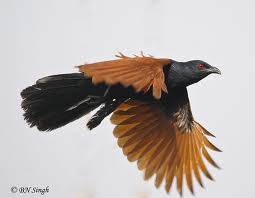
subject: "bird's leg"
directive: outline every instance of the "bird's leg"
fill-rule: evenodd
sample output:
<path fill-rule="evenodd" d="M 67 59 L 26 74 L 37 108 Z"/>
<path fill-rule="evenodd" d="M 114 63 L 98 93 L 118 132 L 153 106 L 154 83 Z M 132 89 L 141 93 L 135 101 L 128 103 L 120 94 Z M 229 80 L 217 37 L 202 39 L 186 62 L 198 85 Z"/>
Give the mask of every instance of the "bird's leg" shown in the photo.
<path fill-rule="evenodd" d="M 125 98 L 122 98 L 118 99 L 111 99 L 105 102 L 101 108 L 94 114 L 87 124 L 88 128 L 91 129 L 95 128 L 97 126 L 101 123 L 103 119 L 113 112 L 118 106 L 126 100 Z"/>

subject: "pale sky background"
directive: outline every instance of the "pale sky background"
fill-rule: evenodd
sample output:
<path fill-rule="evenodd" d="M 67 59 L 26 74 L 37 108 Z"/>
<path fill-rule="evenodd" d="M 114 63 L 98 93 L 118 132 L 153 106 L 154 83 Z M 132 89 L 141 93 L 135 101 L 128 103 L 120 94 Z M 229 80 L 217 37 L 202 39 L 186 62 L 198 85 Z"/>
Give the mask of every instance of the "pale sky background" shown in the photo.
<path fill-rule="evenodd" d="M 255 0 L 215 0 L 211 1 L 199 0 L 188 1 L 174 0 L 49 0 L 0 0 L 0 19 L 1 25 L 0 38 L 1 70 L 0 87 L 1 91 L 0 166 L 0 197 L 41 197 L 41 194 L 14 194 L 9 191 L 12 186 L 37 187 L 43 188 L 49 186 L 50 192 L 42 197 L 81 198 L 156 198 L 179 197 L 174 186 L 170 195 L 166 194 L 163 187 L 157 190 L 154 186 L 154 179 L 143 181 L 143 175 L 136 167 L 136 163 L 129 163 L 118 146 L 112 132 L 113 127 L 108 118 L 97 128 L 91 132 L 87 130 L 85 125 L 87 116 L 64 127 L 49 133 L 39 132 L 36 128 L 30 129 L 24 121 L 22 116 L 20 91 L 35 82 L 38 78 L 53 74 L 76 72 L 73 66 L 89 62 L 112 59 L 115 53 L 119 51 L 129 54 L 137 53 L 141 50 L 158 57 L 167 57 L 181 61 L 193 59 L 202 59 L 222 70 L 223 76 L 212 75 L 189 88 L 189 92 L 193 113 L 197 120 L 218 137 L 210 140 L 223 150 L 223 153 L 210 152 L 222 168 L 218 170 L 208 166 L 217 182 L 211 182 L 204 177 L 205 190 L 195 184 L 196 198 L 236 197 L 253 197 L 255 193 L 254 183 L 255 167 L 254 95 L 255 49 Z M 184 197 L 192 197 L 185 188 Z"/>

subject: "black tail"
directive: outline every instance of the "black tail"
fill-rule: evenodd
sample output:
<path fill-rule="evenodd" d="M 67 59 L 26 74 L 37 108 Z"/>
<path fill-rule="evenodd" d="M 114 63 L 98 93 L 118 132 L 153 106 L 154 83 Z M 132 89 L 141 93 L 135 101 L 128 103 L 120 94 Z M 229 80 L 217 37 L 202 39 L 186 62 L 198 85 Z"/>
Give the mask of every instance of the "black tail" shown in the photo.
<path fill-rule="evenodd" d="M 38 80 L 35 85 L 29 87 L 25 89 L 21 92 L 21 95 L 24 100 L 22 102 L 22 107 L 25 111 L 24 115 L 25 119 L 31 127 L 36 126 L 39 130 L 43 131 L 47 131 L 52 130 L 65 125 L 79 118 L 93 110 L 105 101 L 104 100 L 103 95 L 107 88 L 106 84 L 93 85 L 90 78 L 85 77 L 84 74 L 78 73 L 71 74 L 63 74 L 46 77 Z"/>

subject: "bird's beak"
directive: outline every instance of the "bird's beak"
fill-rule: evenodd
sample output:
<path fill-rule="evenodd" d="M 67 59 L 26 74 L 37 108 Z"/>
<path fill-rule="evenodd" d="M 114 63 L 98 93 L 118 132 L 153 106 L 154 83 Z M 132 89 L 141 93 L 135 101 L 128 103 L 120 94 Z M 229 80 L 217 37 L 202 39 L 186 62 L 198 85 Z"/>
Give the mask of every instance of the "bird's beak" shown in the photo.
<path fill-rule="evenodd" d="M 209 70 L 210 73 L 220 74 L 221 76 L 221 72 L 218 68 L 214 67 L 211 67 Z"/>

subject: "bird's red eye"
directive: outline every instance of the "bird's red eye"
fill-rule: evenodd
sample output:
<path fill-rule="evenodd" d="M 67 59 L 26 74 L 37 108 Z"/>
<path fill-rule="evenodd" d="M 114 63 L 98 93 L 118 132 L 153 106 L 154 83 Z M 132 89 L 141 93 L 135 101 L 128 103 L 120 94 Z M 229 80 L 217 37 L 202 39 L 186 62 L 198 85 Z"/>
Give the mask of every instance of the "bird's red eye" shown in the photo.
<path fill-rule="evenodd" d="M 198 69 L 200 69 L 200 70 L 205 68 L 205 65 L 201 63 L 197 65 Z"/>

